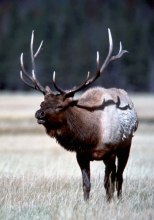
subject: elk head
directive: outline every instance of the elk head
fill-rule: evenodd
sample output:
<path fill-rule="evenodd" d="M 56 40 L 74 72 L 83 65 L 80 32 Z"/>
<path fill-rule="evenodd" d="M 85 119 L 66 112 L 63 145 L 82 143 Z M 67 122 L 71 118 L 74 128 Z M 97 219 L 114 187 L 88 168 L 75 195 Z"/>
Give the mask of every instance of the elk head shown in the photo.
<path fill-rule="evenodd" d="M 99 52 L 97 52 L 97 57 L 96 61 L 97 65 L 97 70 L 95 75 L 90 79 L 89 78 L 89 71 L 86 78 L 86 79 L 83 84 L 70 90 L 63 90 L 56 85 L 55 78 L 55 71 L 53 74 L 53 81 L 55 89 L 60 93 L 56 94 L 53 94 L 51 90 L 48 86 L 45 88 L 38 82 L 36 75 L 35 60 L 38 56 L 42 49 L 43 40 L 41 43 L 36 53 L 34 55 L 33 51 L 34 31 L 32 31 L 31 41 L 30 48 L 31 53 L 32 69 L 32 76 L 29 75 L 26 71 L 24 67 L 23 58 L 23 52 L 21 55 L 21 65 L 22 71 L 20 71 L 20 75 L 23 82 L 30 87 L 41 92 L 45 96 L 44 100 L 45 101 L 41 103 L 41 109 L 36 112 L 35 117 L 36 117 L 39 124 L 48 125 L 52 126 L 52 129 L 56 129 L 64 123 L 64 118 L 63 116 L 65 111 L 64 110 L 68 108 L 71 105 L 72 101 L 72 97 L 73 97 L 75 93 L 92 84 L 103 72 L 110 62 L 120 58 L 123 54 L 128 52 L 126 50 L 122 50 L 122 45 L 120 41 L 120 47 L 119 52 L 116 56 L 112 56 L 113 47 L 113 43 L 111 34 L 110 29 L 108 29 L 109 41 L 109 51 L 107 56 L 101 68 L 99 68 Z M 23 75 L 24 74 L 33 84 L 30 84 L 24 80 Z"/>

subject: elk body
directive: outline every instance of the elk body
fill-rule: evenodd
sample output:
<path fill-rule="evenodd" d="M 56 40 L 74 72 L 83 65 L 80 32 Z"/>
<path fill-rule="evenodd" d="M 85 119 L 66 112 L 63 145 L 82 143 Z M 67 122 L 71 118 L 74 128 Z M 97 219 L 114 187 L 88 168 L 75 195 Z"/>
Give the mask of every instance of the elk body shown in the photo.
<path fill-rule="evenodd" d="M 44 100 L 41 104 L 41 108 L 36 112 L 35 116 L 38 123 L 44 126 L 48 135 L 55 138 L 59 143 L 63 147 L 67 150 L 76 152 L 76 157 L 82 173 L 83 183 L 84 198 L 86 201 L 89 197 L 91 184 L 90 183 L 90 161 L 97 160 L 104 160 L 105 168 L 104 186 L 106 190 L 107 199 L 110 200 L 113 196 L 116 185 L 117 194 L 118 198 L 121 197 L 123 178 L 123 174 L 129 155 L 132 138 L 138 126 L 138 118 L 132 102 L 124 90 L 114 88 L 106 89 L 99 87 L 92 88 L 86 91 L 79 99 L 75 100 L 73 98 L 74 94 L 93 83 L 102 73 L 110 62 L 119 58 L 128 51 L 122 50 L 121 41 L 118 55 L 112 56 L 113 45 L 110 30 L 108 28 L 109 40 L 109 50 L 107 58 L 101 68 L 99 70 L 99 54 L 97 51 L 97 70 L 95 75 L 89 80 L 89 71 L 85 81 L 81 86 L 65 91 L 58 87 L 55 82 L 55 71 L 53 75 L 53 82 L 58 94 L 53 94 L 49 87 L 45 88 L 41 86 L 36 77 L 35 70 L 35 65 L 34 61 L 40 52 L 43 41 L 35 55 L 33 53 L 33 46 L 34 32 L 32 32 L 31 44 L 32 76 L 29 76 L 25 70 L 23 62 L 23 53 L 21 56 L 21 65 L 22 69 L 21 74 L 21 78 L 25 84 L 43 93 L 44 97 Z M 33 84 L 27 83 L 24 79 L 22 73 L 29 79 L 31 80 Z M 116 157 L 117 159 L 117 167 L 116 164 Z"/>

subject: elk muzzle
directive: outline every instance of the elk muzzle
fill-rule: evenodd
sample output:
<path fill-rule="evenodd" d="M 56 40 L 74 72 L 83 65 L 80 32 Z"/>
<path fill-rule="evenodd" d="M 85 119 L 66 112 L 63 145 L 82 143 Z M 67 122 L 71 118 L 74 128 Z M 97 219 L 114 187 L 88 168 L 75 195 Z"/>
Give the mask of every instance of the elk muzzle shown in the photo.
<path fill-rule="evenodd" d="M 45 119 L 45 115 L 44 111 L 40 110 L 38 110 L 35 114 L 35 118 L 37 119 L 37 123 L 39 124 L 43 124 L 47 121 Z"/>

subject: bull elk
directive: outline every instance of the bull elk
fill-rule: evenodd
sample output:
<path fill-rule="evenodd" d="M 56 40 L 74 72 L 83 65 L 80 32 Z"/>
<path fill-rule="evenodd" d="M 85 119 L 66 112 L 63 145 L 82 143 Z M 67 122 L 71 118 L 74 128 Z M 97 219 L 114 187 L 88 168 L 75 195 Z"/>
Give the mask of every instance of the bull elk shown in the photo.
<path fill-rule="evenodd" d="M 138 126 L 138 118 L 132 102 L 125 90 L 113 88 L 107 89 L 99 87 L 91 88 L 81 95 L 81 97 L 75 100 L 73 98 L 74 94 L 92 84 L 103 72 L 110 62 L 119 59 L 123 54 L 128 52 L 122 49 L 121 41 L 119 52 L 116 56 L 112 56 L 113 44 L 110 29 L 108 29 L 109 41 L 109 52 L 101 68 L 99 68 L 99 52 L 97 52 L 97 60 L 96 58 L 97 68 L 96 73 L 93 77 L 89 79 L 89 71 L 83 84 L 70 90 L 64 90 L 57 86 L 55 79 L 55 71 L 53 74 L 53 83 L 55 88 L 59 93 L 54 95 L 48 85 L 45 89 L 38 81 L 36 75 L 35 60 L 41 51 L 43 42 L 42 41 L 35 55 L 33 52 L 34 30 L 32 33 L 31 44 L 32 76 L 28 75 L 24 67 L 23 58 L 23 52 L 21 55 L 21 65 L 22 71 L 20 71 L 21 78 L 24 83 L 30 87 L 41 92 L 44 96 L 44 101 L 40 104 L 41 108 L 34 114 L 38 123 L 44 126 L 48 135 L 55 138 L 61 146 L 67 150 L 76 152 L 76 157 L 82 173 L 83 184 L 84 200 L 88 200 L 91 186 L 90 179 L 90 161 L 97 160 L 103 160 L 105 167 L 104 187 L 105 187 L 107 199 L 110 201 L 114 194 L 115 186 L 117 191 L 117 197 L 121 199 L 123 178 L 123 174 L 129 155 L 132 138 Z M 23 74 L 33 83 L 31 84 L 23 79 Z M 117 167 L 116 164 L 116 157 L 117 159 Z"/>

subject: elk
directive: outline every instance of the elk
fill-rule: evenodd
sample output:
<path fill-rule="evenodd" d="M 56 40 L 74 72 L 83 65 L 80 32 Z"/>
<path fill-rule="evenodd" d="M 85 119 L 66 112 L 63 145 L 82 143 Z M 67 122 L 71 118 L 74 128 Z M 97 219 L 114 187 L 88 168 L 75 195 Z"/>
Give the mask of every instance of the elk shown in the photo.
<path fill-rule="evenodd" d="M 57 86 L 55 79 L 55 71 L 53 74 L 53 82 L 55 89 L 59 92 L 55 95 L 47 85 L 45 88 L 38 82 L 36 75 L 35 60 L 41 51 L 43 42 L 42 41 L 35 55 L 33 52 L 34 30 L 32 33 L 30 51 L 31 49 L 32 73 L 32 77 L 27 73 L 24 67 L 23 56 L 23 52 L 21 55 L 21 68 L 20 75 L 23 82 L 30 87 L 43 93 L 44 99 L 40 106 L 41 107 L 35 114 L 38 123 L 44 126 L 48 135 L 55 138 L 61 146 L 67 150 L 76 152 L 76 158 L 82 173 L 84 199 L 85 201 L 89 199 L 91 185 L 90 180 L 90 161 L 98 160 L 103 160 L 105 167 L 104 185 L 106 192 L 107 200 L 109 201 L 113 198 L 115 187 L 117 191 L 117 197 L 121 198 L 122 193 L 123 173 L 128 160 L 132 138 L 138 126 L 138 118 L 132 102 L 125 90 L 113 88 L 107 89 L 99 87 L 90 88 L 77 99 L 73 99 L 74 94 L 92 84 L 103 72 L 109 63 L 120 58 L 123 54 L 128 52 L 122 49 L 121 41 L 119 52 L 116 56 L 112 56 L 113 46 L 112 36 L 109 28 L 108 30 L 109 42 L 109 52 L 102 66 L 99 69 L 99 52 L 97 52 L 97 60 L 96 58 L 97 68 L 96 73 L 93 77 L 89 79 L 89 71 L 83 84 L 70 90 L 64 90 Z M 23 74 L 32 82 L 31 84 L 23 79 Z"/>

